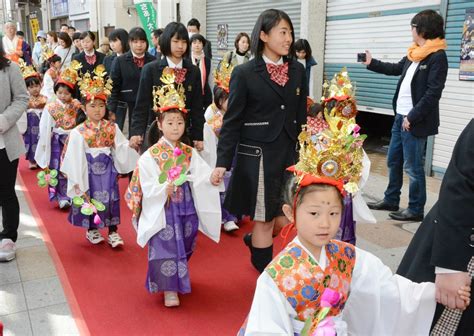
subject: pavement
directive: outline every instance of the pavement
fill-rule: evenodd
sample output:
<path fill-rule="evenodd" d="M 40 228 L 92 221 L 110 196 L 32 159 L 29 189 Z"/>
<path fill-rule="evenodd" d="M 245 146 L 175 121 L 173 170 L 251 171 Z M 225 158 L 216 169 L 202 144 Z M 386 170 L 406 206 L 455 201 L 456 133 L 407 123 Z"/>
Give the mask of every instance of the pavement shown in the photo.
<path fill-rule="evenodd" d="M 56 267 L 44 241 L 41 233 L 32 215 L 20 184 L 16 184 L 21 211 L 19 233 L 19 238 L 17 242 L 17 259 L 7 263 L 0 263 L 0 320 L 4 325 L 4 335 L 39 336 L 62 335 L 80 335 L 65 296 L 63 286 L 60 281 Z M 399 222 L 389 219 L 387 211 L 372 211 L 377 220 L 377 224 L 356 223 L 357 246 L 376 255 L 395 272 L 407 247 L 420 223 Z M 367 183 L 363 190 L 363 196 L 368 202 L 382 198 L 388 181 L 385 162 L 385 154 L 376 152 L 368 153 L 372 163 L 371 174 Z M 427 176 L 427 204 L 425 209 L 426 214 L 437 199 L 441 181 Z M 405 176 L 404 186 L 402 193 L 401 207 L 406 207 L 408 202 L 408 180 Z"/>

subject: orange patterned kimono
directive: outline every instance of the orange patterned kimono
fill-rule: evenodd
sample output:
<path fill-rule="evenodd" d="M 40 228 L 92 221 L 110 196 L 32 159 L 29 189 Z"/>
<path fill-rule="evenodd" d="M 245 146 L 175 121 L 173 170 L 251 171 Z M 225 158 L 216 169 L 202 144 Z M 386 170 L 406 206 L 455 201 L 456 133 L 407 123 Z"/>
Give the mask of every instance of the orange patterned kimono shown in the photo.
<path fill-rule="evenodd" d="M 63 105 L 58 101 L 52 102 L 47 105 L 48 111 L 54 120 L 56 128 L 61 128 L 65 130 L 69 130 L 73 129 L 76 125 L 76 118 L 78 110 L 83 108 L 81 104 L 77 99 L 73 99 L 70 103 L 67 103 Z"/>

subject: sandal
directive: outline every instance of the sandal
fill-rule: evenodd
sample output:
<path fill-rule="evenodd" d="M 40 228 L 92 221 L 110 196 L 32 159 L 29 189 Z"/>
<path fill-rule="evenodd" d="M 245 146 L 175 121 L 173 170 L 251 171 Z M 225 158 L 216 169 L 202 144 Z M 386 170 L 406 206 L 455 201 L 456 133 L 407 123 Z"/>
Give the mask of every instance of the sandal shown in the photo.
<path fill-rule="evenodd" d="M 178 296 L 177 292 L 167 291 L 165 291 L 164 294 L 164 305 L 167 307 L 176 307 L 180 305 L 179 297 Z"/>

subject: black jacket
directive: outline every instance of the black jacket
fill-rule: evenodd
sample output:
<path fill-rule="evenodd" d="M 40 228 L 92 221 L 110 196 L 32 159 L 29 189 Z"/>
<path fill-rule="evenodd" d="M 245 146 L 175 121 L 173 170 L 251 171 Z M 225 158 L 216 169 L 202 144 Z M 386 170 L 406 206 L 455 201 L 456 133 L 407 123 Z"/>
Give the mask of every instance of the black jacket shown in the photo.
<path fill-rule="evenodd" d="M 146 64 L 142 70 L 136 103 L 132 119 L 132 124 L 130 132 L 130 136 L 138 135 L 143 136 L 146 131 L 147 125 L 151 123 L 154 118 L 153 105 L 153 87 L 163 85 L 160 79 L 164 68 L 168 66 L 167 58 L 165 57 L 160 60 L 156 60 L 150 63 Z M 195 66 L 187 59 L 183 59 L 183 68 L 187 69 L 186 77 L 183 83 L 185 90 L 187 115 L 191 125 L 190 130 L 190 135 L 192 140 L 203 140 L 204 113 L 202 108 L 203 104 L 202 88 L 199 69 Z"/>
<path fill-rule="evenodd" d="M 448 67 L 448 62 L 446 54 L 444 50 L 440 50 L 431 54 L 420 62 L 414 74 L 411 84 L 411 91 L 413 104 L 413 108 L 409 113 L 407 117 L 410 124 L 410 131 L 414 136 L 423 137 L 433 135 L 438 133 L 439 121 L 439 101 L 446 82 Z M 393 108 L 396 114 L 396 105 L 401 84 L 405 76 L 407 70 L 412 62 L 405 56 L 399 63 L 385 63 L 373 58 L 367 69 L 388 75 L 401 76 L 399 80 L 393 100 Z"/>
<path fill-rule="evenodd" d="M 117 55 L 118 54 L 114 53 L 111 55 L 105 56 L 103 63 L 106 69 L 107 74 L 110 76 L 111 76 L 112 66 L 113 62 L 117 57 Z"/>
<path fill-rule="evenodd" d="M 82 52 L 78 54 L 73 56 L 73 60 L 77 60 L 78 61 L 82 64 L 82 68 L 80 69 L 80 73 L 83 74 L 89 71 L 91 73 L 92 73 L 97 65 L 102 64 L 103 64 L 105 57 L 106 56 L 102 53 L 97 51 L 95 51 L 96 58 L 96 62 L 92 65 L 88 64 L 85 58 L 85 53 L 83 50 Z"/>
<path fill-rule="evenodd" d="M 282 131 L 286 131 L 292 140 L 296 142 L 301 129 L 301 125 L 306 124 L 306 99 L 308 92 L 304 67 L 296 61 L 285 59 L 289 64 L 288 76 L 289 80 L 283 88 L 271 80 L 262 56 L 234 68 L 230 83 L 230 94 L 228 104 L 228 109 L 224 116 L 224 121 L 219 140 L 217 152 L 217 160 L 216 167 L 223 167 L 230 169 L 237 144 L 245 139 L 265 143 L 273 142 Z"/>
<path fill-rule="evenodd" d="M 205 111 L 207 108 L 212 102 L 212 93 L 208 80 L 209 80 L 209 76 L 212 76 L 211 69 L 211 59 L 206 56 L 205 56 L 204 60 L 205 60 L 206 75 L 204 88 L 203 101 L 203 110 Z"/>
<path fill-rule="evenodd" d="M 110 111 L 115 112 L 116 110 L 118 101 L 131 102 L 136 102 L 140 79 L 141 72 L 143 68 L 141 69 L 136 66 L 133 60 L 133 55 L 131 51 L 129 51 L 124 54 L 116 58 L 112 64 L 111 73 L 111 78 L 113 82 L 113 86 L 110 98 L 108 100 L 108 106 Z M 144 56 L 145 60 L 144 61 L 145 64 L 155 61 L 155 57 L 146 52 Z"/>
<path fill-rule="evenodd" d="M 435 266 L 439 267 L 466 272 L 467 265 L 474 254 L 474 171 L 474 146 L 474 120 L 471 120 L 458 139 L 453 151 L 452 157 L 443 179 L 439 194 L 439 199 L 424 219 L 411 242 L 396 273 L 398 273 L 416 282 L 435 281 Z"/>

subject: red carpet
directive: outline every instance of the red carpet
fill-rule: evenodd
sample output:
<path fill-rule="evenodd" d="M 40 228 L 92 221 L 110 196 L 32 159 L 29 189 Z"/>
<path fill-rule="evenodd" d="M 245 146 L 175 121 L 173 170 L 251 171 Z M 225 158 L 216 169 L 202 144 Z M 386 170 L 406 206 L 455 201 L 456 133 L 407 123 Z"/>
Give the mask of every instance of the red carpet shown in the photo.
<path fill-rule="evenodd" d="M 82 334 L 101 335 L 235 335 L 248 313 L 258 275 L 249 263 L 249 253 L 242 241 L 242 235 L 252 229 L 248 222 L 237 233 L 230 235 L 222 232 L 221 242 L 216 244 L 200 233 L 196 250 L 190 262 L 192 293 L 181 297 L 181 306 L 177 308 L 164 308 L 162 294 L 151 295 L 146 290 L 144 284 L 147 266 L 147 249 L 142 249 L 135 243 L 136 235 L 131 223 L 131 214 L 122 200 L 121 209 L 121 223 L 119 231 L 125 242 L 123 249 L 113 250 L 106 242 L 93 246 L 85 239 L 85 230 L 73 226 L 67 222 L 67 212 L 63 212 L 47 200 L 47 191 L 36 186 L 36 171 L 30 171 L 23 159 L 20 163 L 20 173 L 24 186 L 24 190 L 33 213 L 37 220 L 49 249 L 54 260 L 75 319 Z M 120 179 L 121 195 L 125 189 L 128 179 Z"/>

